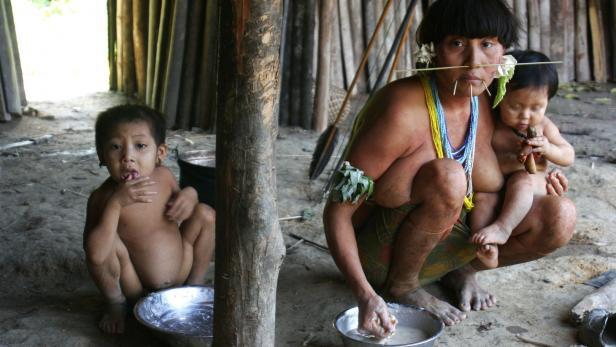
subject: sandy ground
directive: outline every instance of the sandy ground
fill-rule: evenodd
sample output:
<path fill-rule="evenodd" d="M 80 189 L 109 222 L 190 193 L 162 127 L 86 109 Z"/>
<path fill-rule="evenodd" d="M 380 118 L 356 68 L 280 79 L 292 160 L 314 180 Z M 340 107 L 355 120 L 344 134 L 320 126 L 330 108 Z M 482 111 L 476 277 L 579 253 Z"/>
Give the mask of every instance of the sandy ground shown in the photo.
<path fill-rule="evenodd" d="M 82 248 L 82 229 L 84 223 L 86 196 L 106 178 L 106 169 L 99 168 L 95 153 L 92 127 L 96 114 L 109 106 L 124 102 L 121 96 L 110 93 L 101 93 L 60 103 L 35 103 L 30 106 L 39 110 L 38 116 L 26 116 L 0 126 L 0 145 L 51 133 L 53 137 L 49 142 L 0 151 L 0 346 L 134 346 L 163 346 L 163 342 L 133 319 L 129 320 L 127 333 L 119 337 L 104 336 L 96 327 L 103 301 L 87 276 Z M 568 310 L 593 288 L 582 284 L 588 279 L 616 266 L 616 235 L 611 226 L 616 224 L 616 97 L 610 93 L 611 85 L 597 85 L 587 90 L 562 90 L 549 108 L 550 114 L 567 138 L 576 148 L 577 158 L 573 167 L 565 169 L 572 187 L 568 195 L 577 205 L 578 222 L 575 235 L 569 245 L 539 261 L 481 273 L 479 277 L 483 285 L 498 297 L 498 306 L 483 312 L 472 312 L 467 320 L 457 326 L 447 328 L 437 342 L 437 346 L 525 346 L 515 335 L 551 346 L 567 346 L 575 344 L 576 329 L 568 323 Z M 289 250 L 282 266 L 278 285 L 276 346 L 342 346 L 332 326 L 333 317 L 354 302 L 329 254 L 304 242 Z M 280 130 L 277 146 L 278 204 L 280 217 L 296 215 L 307 209 L 316 214 L 311 220 L 280 222 L 287 246 L 295 245 L 294 234 L 324 245 L 325 241 L 321 220 L 322 197 L 325 175 L 313 182 L 307 179 L 308 167 L 317 136 L 312 132 L 286 128 Z M 199 148 L 214 148 L 214 136 L 200 132 L 174 131 L 169 134 L 167 143 L 181 151 Z M 446 298 L 450 295 L 434 285 L 428 289 Z M 173 157 L 166 164 L 179 173 Z M 576 94 L 580 99 L 565 98 L 565 94 Z"/>

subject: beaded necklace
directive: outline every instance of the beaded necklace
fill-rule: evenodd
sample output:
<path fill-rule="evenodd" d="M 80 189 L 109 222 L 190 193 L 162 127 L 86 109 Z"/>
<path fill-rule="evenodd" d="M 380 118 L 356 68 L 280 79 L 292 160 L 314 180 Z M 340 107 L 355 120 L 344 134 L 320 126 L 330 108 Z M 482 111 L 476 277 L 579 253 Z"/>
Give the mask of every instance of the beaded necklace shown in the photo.
<path fill-rule="evenodd" d="M 467 181 L 467 193 L 463 203 L 465 207 L 469 212 L 473 206 L 472 198 L 473 194 L 472 179 L 476 134 L 478 118 L 478 100 L 477 96 L 471 96 L 471 102 L 470 121 L 464 142 L 459 148 L 453 148 L 449 140 L 444 112 L 438 93 L 435 76 L 430 77 L 423 75 L 421 80 L 425 95 L 430 121 L 432 136 L 438 158 L 448 158 L 456 160 L 463 166 Z"/>

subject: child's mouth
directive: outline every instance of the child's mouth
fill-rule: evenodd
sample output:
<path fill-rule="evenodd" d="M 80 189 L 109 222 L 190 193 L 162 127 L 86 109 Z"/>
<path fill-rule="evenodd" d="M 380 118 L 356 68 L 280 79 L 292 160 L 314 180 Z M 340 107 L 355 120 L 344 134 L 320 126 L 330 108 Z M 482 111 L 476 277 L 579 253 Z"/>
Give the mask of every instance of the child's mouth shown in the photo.
<path fill-rule="evenodd" d="M 139 176 L 139 172 L 135 170 L 131 170 L 127 172 L 126 172 L 121 176 L 122 180 L 126 181 L 130 181 L 138 178 Z"/>

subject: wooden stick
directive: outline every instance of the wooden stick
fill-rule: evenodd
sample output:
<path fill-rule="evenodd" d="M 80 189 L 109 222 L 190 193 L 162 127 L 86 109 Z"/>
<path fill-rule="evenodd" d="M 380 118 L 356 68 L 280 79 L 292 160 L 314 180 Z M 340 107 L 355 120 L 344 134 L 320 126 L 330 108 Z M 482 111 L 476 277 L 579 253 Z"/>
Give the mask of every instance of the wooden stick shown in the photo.
<path fill-rule="evenodd" d="M 175 5 L 173 13 L 173 20 L 167 66 L 162 96 L 163 100 L 161 108 L 167 118 L 167 127 L 173 127 L 176 125 L 182 69 L 182 65 L 184 61 L 185 46 L 186 28 L 188 13 L 188 1 L 175 1 Z"/>
<path fill-rule="evenodd" d="M 290 236 L 299 240 L 304 240 L 304 242 L 313 246 L 316 248 L 326 252 L 330 252 L 329 251 L 328 247 L 325 246 L 318 243 L 305 238 L 301 236 L 297 235 L 293 233 L 288 233 Z"/>
<path fill-rule="evenodd" d="M 109 89 L 113 91 L 118 91 L 117 68 L 117 54 L 116 56 L 117 48 L 117 27 L 116 20 L 117 4 L 117 0 L 107 0 L 108 38 L 108 53 L 109 75 Z"/>
<path fill-rule="evenodd" d="M 362 15 L 362 0 L 357 0 L 353 1 L 350 1 L 348 5 L 349 9 L 349 16 L 352 38 L 351 42 L 352 42 L 354 54 L 354 57 L 356 60 L 362 57 L 364 46 L 364 37 L 362 33 L 363 28 Z M 357 83 L 357 89 L 363 92 L 367 91 L 366 78 L 365 73 L 360 73 Z"/>
<path fill-rule="evenodd" d="M 350 97 L 349 91 L 353 89 L 366 63 L 368 58 L 368 54 L 373 46 L 378 32 L 379 32 L 383 24 L 386 13 L 393 2 L 392 0 L 388 0 L 385 5 L 382 13 L 378 21 L 374 31 L 363 54 L 359 65 L 354 78 L 349 87 L 334 121 L 334 125 L 338 123 L 343 113 L 343 111 Z M 325 130 L 323 128 L 321 131 Z"/>
<path fill-rule="evenodd" d="M 142 0 L 132 0 L 132 12 L 133 16 L 132 27 L 132 38 L 134 50 L 134 65 L 136 80 L 137 92 L 137 96 L 140 101 L 145 101 L 146 87 L 147 52 L 147 17 L 147 4 Z"/>
<path fill-rule="evenodd" d="M 149 0 L 148 17 L 148 25 L 146 69 L 146 84 L 145 101 L 146 105 L 154 107 L 152 100 L 153 90 L 153 85 L 155 70 L 156 44 L 158 35 L 157 29 L 160 21 L 160 12 L 161 4 L 160 0 Z"/>
<path fill-rule="evenodd" d="M 607 71 L 606 67 L 607 55 L 605 47 L 605 33 L 602 19 L 603 15 L 600 6 L 600 2 L 597 0 L 588 0 L 588 6 L 589 20 L 591 32 L 592 48 L 593 64 L 594 80 L 598 82 L 607 82 Z"/>
<path fill-rule="evenodd" d="M 417 71 L 415 72 L 424 71 L 433 71 L 453 69 L 462 68 L 472 68 L 466 65 L 462 65 L 460 66 L 446 66 L 442 67 L 424 68 L 409 69 L 401 70 L 396 71 Z M 515 66 L 537 65 L 554 64 L 559 64 L 564 63 L 561 61 L 552 61 L 548 62 L 538 62 L 520 63 L 516 63 Z M 512 65 L 510 64 L 479 64 L 474 66 L 474 68 L 483 67 L 497 66 L 504 65 Z"/>
<path fill-rule="evenodd" d="M 588 16 L 587 7 L 587 0 L 576 0 L 576 29 L 575 56 L 575 77 L 578 82 L 586 81 L 590 81 L 590 63 L 588 54 L 587 29 L 588 23 L 587 14 Z"/>
<path fill-rule="evenodd" d="M 317 77 L 315 93 L 314 114 L 315 129 L 319 133 L 323 132 L 328 125 L 328 108 L 330 83 L 331 55 L 331 40 L 333 28 L 332 29 L 333 16 L 332 11 L 335 5 L 334 0 L 320 0 L 319 5 L 319 32 Z"/>
<path fill-rule="evenodd" d="M 301 87 L 305 78 L 302 72 L 303 32 L 303 25 L 306 3 L 303 1 L 291 1 L 293 13 L 294 13 L 292 25 L 292 36 L 291 40 L 292 48 L 292 57 L 290 62 L 291 72 L 291 82 L 290 97 L 289 101 L 290 105 L 289 121 L 289 125 L 296 126 L 300 125 L 300 120 L 302 112 L 301 107 Z M 336 1 L 334 0 L 324 0 L 327 1 Z"/>
<path fill-rule="evenodd" d="M 316 36 L 315 32 L 317 9 L 317 0 L 304 0 L 305 4 L 303 25 L 302 30 L 302 45 L 303 51 L 301 60 L 296 63 L 301 64 L 301 72 L 300 93 L 301 97 L 300 108 L 301 113 L 300 122 L 303 129 L 312 129 L 312 123 L 314 112 L 314 91 L 315 55 Z"/>
<path fill-rule="evenodd" d="M 217 92 L 219 64 L 218 66 L 218 59 L 220 12 L 217 1 L 207 1 L 206 4 L 202 43 L 201 64 L 197 85 L 196 96 L 196 101 L 194 107 L 194 111 L 196 119 L 196 126 L 206 129 L 214 129 L 216 124 L 216 120 L 218 109 Z"/>
<path fill-rule="evenodd" d="M 290 110 L 290 96 L 291 86 L 290 88 L 291 74 L 292 42 L 291 43 L 292 33 L 292 23 L 293 11 L 291 11 L 292 3 L 288 0 L 283 0 L 283 13 L 282 24 L 280 62 L 281 80 L 279 108 L 279 125 L 284 126 L 288 125 L 288 122 Z"/>
<path fill-rule="evenodd" d="M 402 38 L 397 48 L 391 68 L 387 79 L 387 83 L 391 82 L 395 71 L 397 66 L 400 55 L 408 37 L 412 22 L 413 22 L 413 14 L 411 14 L 411 16 L 406 24 Z"/>

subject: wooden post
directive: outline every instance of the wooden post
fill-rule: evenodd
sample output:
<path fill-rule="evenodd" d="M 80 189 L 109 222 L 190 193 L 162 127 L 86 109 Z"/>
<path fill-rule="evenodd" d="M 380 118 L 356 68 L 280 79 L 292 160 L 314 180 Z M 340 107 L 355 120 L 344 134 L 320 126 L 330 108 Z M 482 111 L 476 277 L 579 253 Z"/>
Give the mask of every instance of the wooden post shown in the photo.
<path fill-rule="evenodd" d="M 158 39 L 158 29 L 160 20 L 161 0 L 149 0 L 148 17 L 147 53 L 146 68 L 146 81 L 145 104 L 154 108 L 154 103 L 152 99 L 153 95 L 153 89 L 155 72 L 156 46 Z"/>
<path fill-rule="evenodd" d="M 528 38 L 527 31 L 528 33 L 527 6 L 527 0 L 514 0 L 514 11 L 517 18 L 520 26 L 518 32 L 518 47 L 523 50 L 528 49 Z"/>
<path fill-rule="evenodd" d="M 17 72 L 15 66 L 13 47 L 11 40 L 10 28 L 7 19 L 7 10 L 5 1 L 0 1 L 0 87 L 1 85 L 0 92 L 4 92 L 5 99 L 3 100 L 9 113 L 21 114 L 21 108 L 20 93 L 18 83 Z"/>
<path fill-rule="evenodd" d="M 330 84 L 339 90 L 346 89 L 344 78 L 342 53 L 341 48 L 341 39 L 339 13 L 337 4 L 334 4 L 332 17 L 332 34 L 331 38 L 332 42 L 331 47 L 331 65 L 332 67 L 330 71 Z M 330 89 L 330 100 L 332 99 Z M 337 2 L 340 0 L 335 0 L 333 1 Z"/>
<path fill-rule="evenodd" d="M 347 90 L 350 86 L 356 70 L 355 66 L 353 46 L 351 41 L 352 37 L 350 23 L 348 2 L 345 0 L 338 0 L 338 10 L 340 26 L 340 44 L 344 76 L 344 85 Z M 355 95 L 355 87 L 350 92 Z"/>
<path fill-rule="evenodd" d="M 328 109 L 330 82 L 331 52 L 332 31 L 333 31 L 332 25 L 334 13 L 332 13 L 335 5 L 335 0 L 319 0 L 319 15 L 319 31 L 318 60 L 314 113 L 315 129 L 318 133 L 322 133 L 328 125 Z"/>
<path fill-rule="evenodd" d="M 541 51 L 547 55 L 551 57 L 551 17 L 550 0 L 541 0 L 540 3 L 540 12 L 541 42 Z"/>
<path fill-rule="evenodd" d="M 147 5 L 144 0 L 132 0 L 132 12 L 133 16 L 132 29 L 132 38 L 134 49 L 134 66 L 136 79 L 137 93 L 137 97 L 141 102 L 145 101 L 146 85 L 147 52 Z"/>
<path fill-rule="evenodd" d="M 291 84 L 292 47 L 293 11 L 292 12 L 293 5 L 290 0 L 283 0 L 283 28 L 282 26 L 283 37 L 281 41 L 282 50 L 281 55 L 281 72 L 282 76 L 281 81 L 281 89 L 279 109 L 279 125 L 285 126 L 289 124 Z"/>
<path fill-rule="evenodd" d="M 184 59 L 186 32 L 186 28 L 188 13 L 188 1 L 175 1 L 175 5 L 173 13 L 173 22 L 170 40 L 166 71 L 162 97 L 162 104 L 161 108 L 167 119 L 167 128 L 175 127 L 176 123 L 181 82 L 182 64 Z"/>
<path fill-rule="evenodd" d="M 170 18 L 172 15 L 172 0 L 161 0 L 160 11 L 160 19 L 158 23 L 156 50 L 154 61 L 154 73 L 152 87 L 151 106 L 157 109 L 161 109 L 161 103 L 163 91 L 162 87 L 166 69 L 166 62 L 168 43 L 170 23 Z"/>
<path fill-rule="evenodd" d="M 364 31 L 364 41 L 367 43 L 374 33 L 377 21 L 377 15 L 375 11 L 375 0 L 363 0 L 362 3 L 363 7 Z M 366 69 L 367 91 L 373 90 L 372 89 L 376 80 L 378 68 L 377 57 L 377 49 L 369 51 Z M 378 49 L 378 40 L 375 36 L 375 45 Z"/>
<path fill-rule="evenodd" d="M 563 61 L 563 64 L 558 64 L 557 67 L 560 83 L 565 83 L 570 80 L 569 71 L 570 64 L 568 60 L 571 56 L 567 54 L 567 50 L 571 50 L 573 53 L 574 48 L 573 46 L 569 47 L 570 39 L 569 41 L 567 35 L 567 30 L 573 31 L 573 28 L 569 29 L 567 27 L 568 22 L 567 17 L 572 13 L 571 0 L 551 0 L 551 59 L 557 61 Z"/>
<path fill-rule="evenodd" d="M 221 0 L 221 60 L 226 63 L 220 65 L 221 70 L 217 138 L 217 203 L 215 299 L 213 346 L 275 346 L 275 316 L 277 279 L 285 251 L 277 214 L 274 146 L 277 132 L 276 117 L 279 88 L 279 46 L 281 33 L 280 20 L 282 13 L 281 0 Z"/>
<path fill-rule="evenodd" d="M 528 45 L 529 49 L 537 51 L 541 51 L 541 27 L 539 1 L 541 0 L 528 0 L 527 6 L 528 14 Z"/>
<path fill-rule="evenodd" d="M 610 26 L 612 42 L 611 50 L 612 62 L 611 69 L 612 67 L 612 82 L 616 81 L 616 5 L 613 1 L 610 4 L 611 9 L 610 18 L 608 22 Z"/>
<path fill-rule="evenodd" d="M 117 64 L 118 64 L 116 52 L 117 38 L 117 26 L 116 22 L 117 4 L 117 0 L 107 0 L 108 36 L 108 53 L 109 75 L 109 90 L 118 90 L 118 79 Z"/>
<path fill-rule="evenodd" d="M 590 73 L 590 64 L 588 54 L 588 46 L 587 37 L 588 33 L 587 29 L 588 23 L 587 17 L 588 13 L 586 0 L 576 0 L 576 23 L 575 62 L 575 66 L 576 68 L 575 75 L 577 82 L 589 81 L 591 76 Z"/>
<path fill-rule="evenodd" d="M 201 67 L 198 80 L 196 93 L 196 102 L 194 110 L 196 118 L 196 125 L 205 129 L 215 129 L 217 110 L 217 88 L 218 80 L 219 52 L 218 48 L 220 15 L 219 2 L 213 0 L 206 2 L 205 16 L 203 34 L 202 52 L 201 56 L 202 58 Z"/>
<path fill-rule="evenodd" d="M 132 97 L 136 90 L 134 50 L 132 36 L 132 2 L 129 0 L 118 0 L 118 12 L 119 16 L 118 21 L 118 42 L 121 43 L 121 50 L 118 48 L 118 55 L 121 55 L 119 71 L 121 68 L 121 79 L 119 78 L 122 88 L 119 89 Z"/>
<path fill-rule="evenodd" d="M 293 23 L 291 45 L 292 43 L 291 75 L 291 86 L 289 104 L 290 102 L 289 125 L 296 126 L 300 125 L 301 111 L 301 88 L 304 77 L 302 71 L 303 33 L 302 35 L 305 7 L 306 5 L 304 1 L 291 1 L 293 13 Z"/>
<path fill-rule="evenodd" d="M 300 105 L 301 117 L 300 126 L 305 129 L 312 129 L 313 118 L 314 94 L 314 85 L 315 81 L 313 77 L 314 76 L 315 64 L 314 65 L 316 47 L 315 30 L 317 7 L 317 0 L 304 0 L 305 4 L 303 26 L 302 30 L 303 34 L 303 50 L 301 58 L 302 75 L 301 88 L 301 101 Z"/>
<path fill-rule="evenodd" d="M 361 0 L 349 0 L 349 16 L 351 31 L 353 50 L 356 61 L 362 56 L 365 45 L 364 43 L 362 13 L 362 7 Z M 360 73 L 357 83 L 357 91 L 366 92 L 367 90 L 365 73 Z"/>
<path fill-rule="evenodd" d="M 598 0 L 588 0 L 588 8 L 592 47 L 593 67 L 594 80 L 598 82 L 607 82 L 607 69 L 606 65 L 607 61 L 607 53 L 605 47 L 605 29 L 603 23 L 603 16 L 600 1 Z"/>
<path fill-rule="evenodd" d="M 409 57 L 410 63 L 408 64 L 408 68 L 413 68 L 415 63 L 413 55 L 420 49 L 416 41 L 416 34 L 420 24 L 423 19 L 423 7 L 420 2 L 418 4 L 415 8 L 416 13 L 415 14 L 415 19 L 411 25 L 411 37 L 409 41 L 410 48 Z M 405 72 L 405 76 L 410 75 L 410 72 Z"/>
<path fill-rule="evenodd" d="M 15 71 L 17 79 L 18 86 L 21 104 L 21 106 L 27 106 L 27 101 L 26 97 L 22 71 L 21 62 L 16 34 L 15 24 L 11 2 L 7 0 L 6 4 L 6 18 L 8 25 L 10 29 L 9 32 L 13 50 L 13 59 Z"/>
<path fill-rule="evenodd" d="M 575 78 L 575 38 L 576 34 L 575 27 L 575 8 L 574 4 L 575 0 L 562 0 L 563 4 L 566 4 L 565 18 L 564 22 L 565 46 L 563 66 L 565 70 L 566 82 L 572 82 Z"/>
<path fill-rule="evenodd" d="M 203 20 L 205 12 L 205 3 L 201 1 L 188 2 L 188 18 L 184 59 L 182 65 L 182 69 L 180 83 L 177 115 L 176 124 L 178 128 L 189 130 L 194 122 L 195 114 L 192 112 L 194 103 L 195 87 L 197 81 L 196 77 L 203 61 L 200 57 L 201 55 L 201 44 L 203 32 Z"/>

